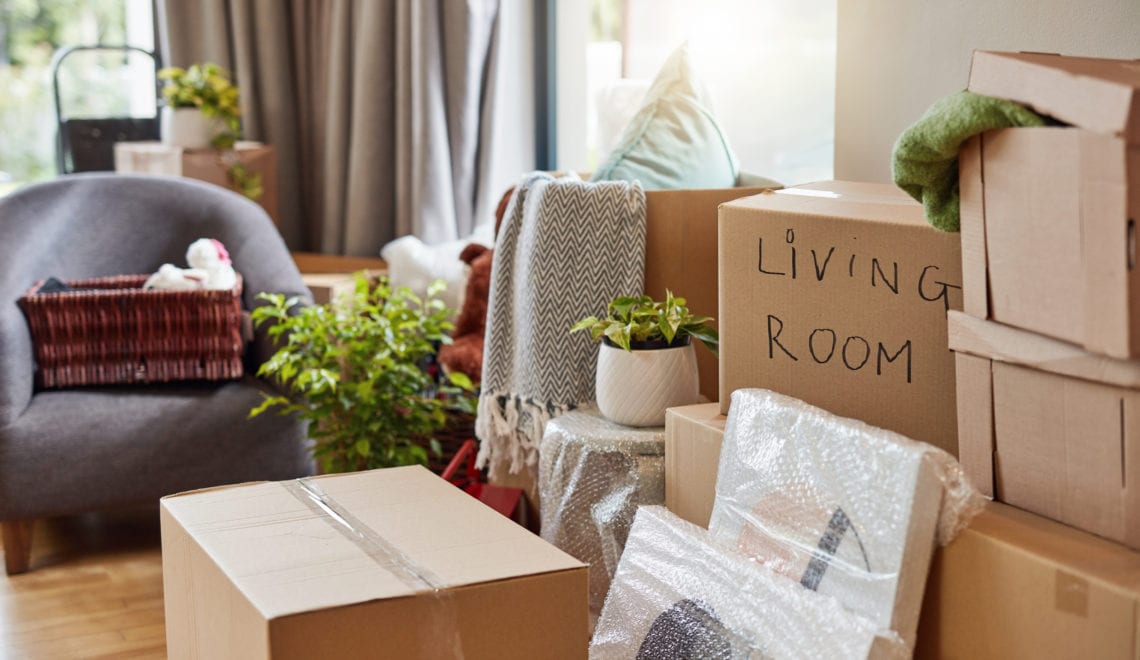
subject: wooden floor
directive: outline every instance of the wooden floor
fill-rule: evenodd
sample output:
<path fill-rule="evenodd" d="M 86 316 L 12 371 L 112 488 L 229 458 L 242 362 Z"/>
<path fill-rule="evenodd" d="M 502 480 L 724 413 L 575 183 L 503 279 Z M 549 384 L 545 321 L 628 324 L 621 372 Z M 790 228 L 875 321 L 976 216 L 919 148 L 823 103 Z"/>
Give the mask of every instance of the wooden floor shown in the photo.
<path fill-rule="evenodd" d="M 79 658 L 164 658 L 165 652 L 160 543 L 157 509 L 64 518 L 38 522 L 33 532 L 32 570 L 25 574 L 6 578 L 0 571 L 0 659 Z"/>

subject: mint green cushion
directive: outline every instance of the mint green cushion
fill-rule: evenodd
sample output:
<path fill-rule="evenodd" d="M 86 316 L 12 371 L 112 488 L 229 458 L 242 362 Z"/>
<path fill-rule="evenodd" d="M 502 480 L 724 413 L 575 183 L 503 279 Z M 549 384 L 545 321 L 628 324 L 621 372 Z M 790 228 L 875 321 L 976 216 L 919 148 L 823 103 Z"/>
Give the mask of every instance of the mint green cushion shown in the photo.
<path fill-rule="evenodd" d="M 645 189 L 693 189 L 734 187 L 737 178 L 738 164 L 725 134 L 713 115 L 708 93 L 694 75 L 689 61 L 687 45 L 683 45 L 674 52 L 666 62 L 646 95 L 643 105 L 627 126 L 614 150 L 594 172 L 590 181 L 639 181 Z"/>

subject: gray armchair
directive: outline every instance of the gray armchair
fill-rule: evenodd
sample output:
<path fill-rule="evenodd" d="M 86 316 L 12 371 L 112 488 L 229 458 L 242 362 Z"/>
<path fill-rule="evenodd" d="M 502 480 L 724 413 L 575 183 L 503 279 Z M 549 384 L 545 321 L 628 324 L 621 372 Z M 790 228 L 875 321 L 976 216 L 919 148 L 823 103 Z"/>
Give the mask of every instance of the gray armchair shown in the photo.
<path fill-rule="evenodd" d="M 218 238 L 226 245 L 244 281 L 243 306 L 251 308 L 259 291 L 308 294 L 281 236 L 259 206 L 238 195 L 211 185 L 184 179 L 95 174 L 70 176 L 26 188 L 0 199 L 0 513 L 8 574 L 28 570 L 32 519 L 149 502 L 178 491 L 249 480 L 286 479 L 311 473 L 304 424 L 272 413 L 247 421 L 248 410 L 260 401 L 264 384 L 251 375 L 273 347 L 260 332 L 247 353 L 247 374 L 241 381 L 77 388 L 69 390 L 33 391 L 33 344 L 17 299 L 38 279 L 49 276 L 69 279 L 151 272 L 164 262 L 183 263 L 187 244 L 200 237 Z"/>

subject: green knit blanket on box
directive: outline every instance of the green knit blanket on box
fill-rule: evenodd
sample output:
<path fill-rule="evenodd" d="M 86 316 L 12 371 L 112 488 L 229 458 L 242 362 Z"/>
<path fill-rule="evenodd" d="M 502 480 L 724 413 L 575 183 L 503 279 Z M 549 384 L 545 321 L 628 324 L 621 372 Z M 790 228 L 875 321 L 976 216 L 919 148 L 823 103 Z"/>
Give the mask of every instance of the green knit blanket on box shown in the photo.
<path fill-rule="evenodd" d="M 923 204 L 927 221 L 938 230 L 956 232 L 960 229 L 959 216 L 958 155 L 963 142 L 974 135 L 990 130 L 1008 127 L 1041 126 L 1047 124 L 1045 119 L 1022 105 L 1003 99 L 963 91 L 939 100 L 913 125 L 902 133 L 894 147 L 892 162 L 893 181 L 902 189 Z"/>

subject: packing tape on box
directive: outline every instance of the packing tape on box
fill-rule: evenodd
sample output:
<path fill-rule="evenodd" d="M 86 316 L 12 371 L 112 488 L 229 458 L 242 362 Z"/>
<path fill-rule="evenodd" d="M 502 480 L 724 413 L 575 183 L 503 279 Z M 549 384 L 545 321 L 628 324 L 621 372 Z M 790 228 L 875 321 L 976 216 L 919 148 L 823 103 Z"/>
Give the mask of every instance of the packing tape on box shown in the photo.
<path fill-rule="evenodd" d="M 796 399 L 765 390 L 747 389 L 734 391 L 721 454 L 714 507 L 709 526 L 710 537 L 814 592 L 836 598 L 845 608 L 913 642 L 926 575 L 935 543 L 948 544 L 985 503 L 969 482 L 957 461 L 940 449 L 858 421 L 839 417 Z"/>
<path fill-rule="evenodd" d="M 810 591 L 796 582 L 715 543 L 706 530 L 683 520 L 662 507 L 649 506 L 638 511 L 591 644 L 590 660 L 640 658 L 716 658 L 720 660 L 750 660 L 754 658 L 822 658 L 851 659 L 907 657 L 907 647 L 898 636 L 843 608 L 835 598 Z"/>
<path fill-rule="evenodd" d="M 355 545 L 381 568 L 396 577 L 418 595 L 430 593 L 432 600 L 428 618 L 430 622 L 423 630 L 421 648 L 431 651 L 435 657 L 463 658 L 463 654 L 456 610 L 447 584 L 436 574 L 416 562 L 374 530 L 353 515 L 310 478 L 301 478 L 281 483 L 285 489 Z"/>

